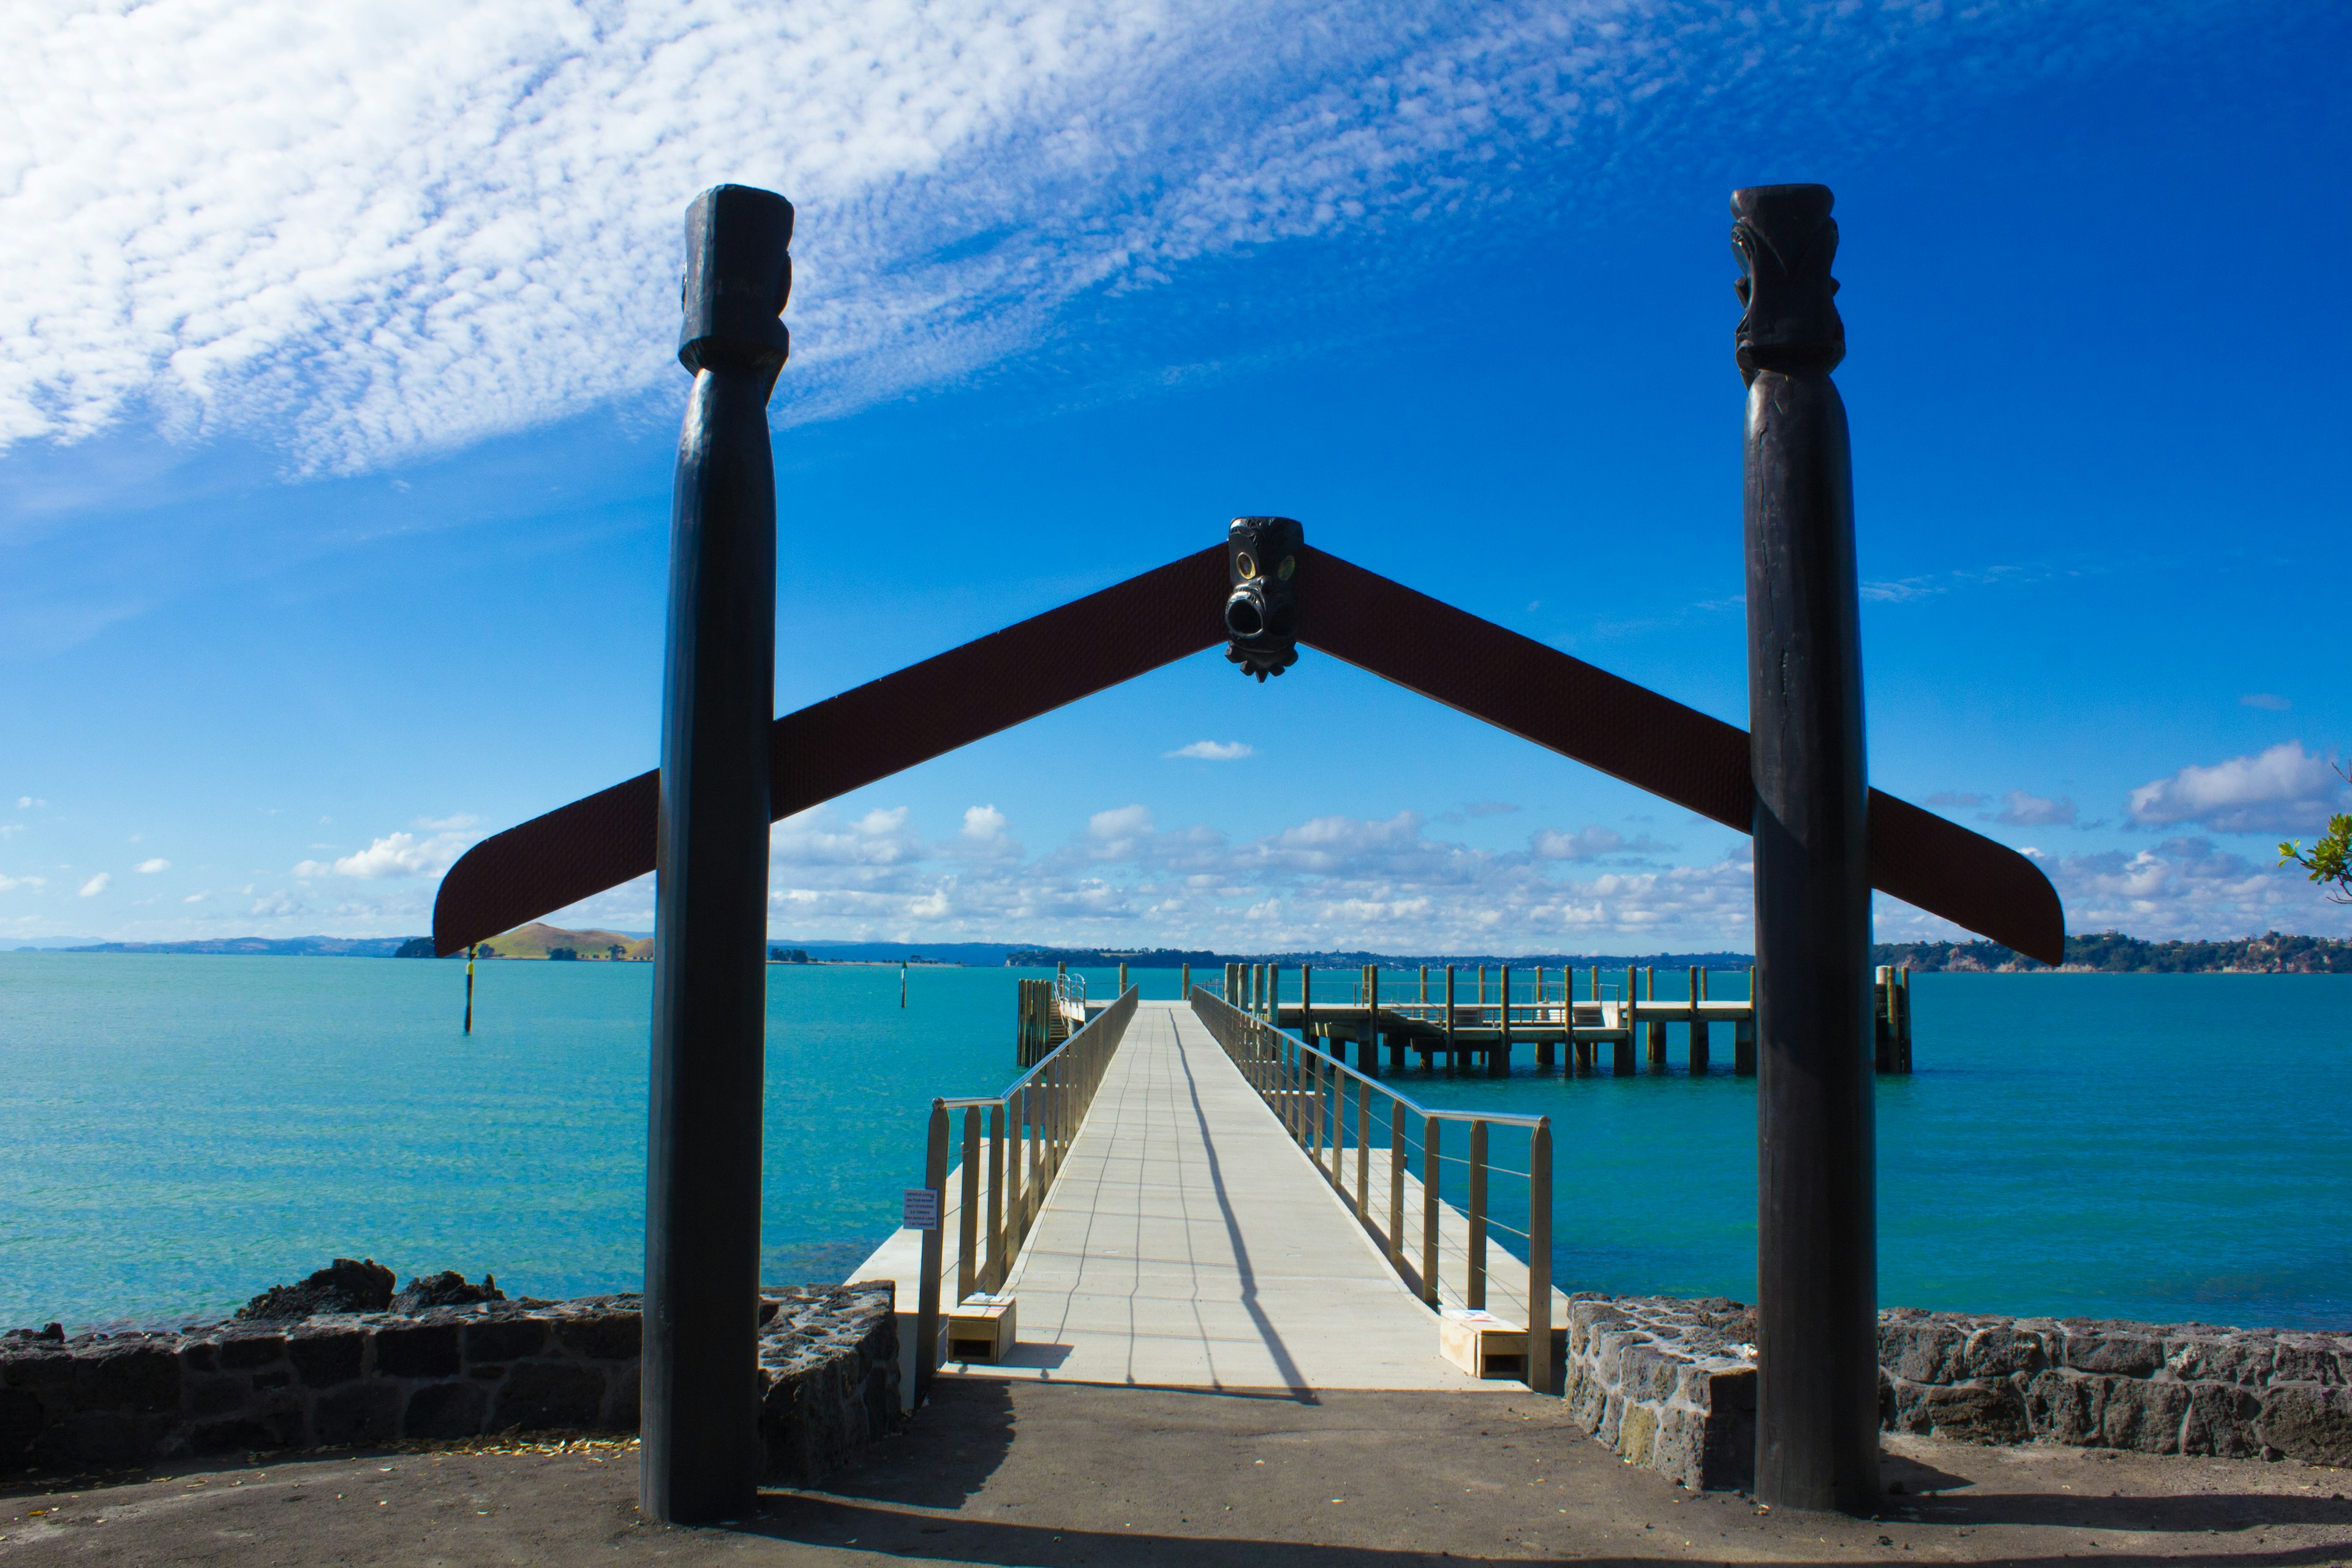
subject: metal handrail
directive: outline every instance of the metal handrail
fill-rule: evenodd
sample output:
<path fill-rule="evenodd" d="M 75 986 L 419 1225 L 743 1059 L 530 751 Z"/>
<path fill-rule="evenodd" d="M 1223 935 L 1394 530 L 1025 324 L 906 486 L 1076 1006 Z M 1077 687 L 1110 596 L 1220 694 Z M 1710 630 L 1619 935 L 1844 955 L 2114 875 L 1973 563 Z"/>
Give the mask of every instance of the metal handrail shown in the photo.
<path fill-rule="evenodd" d="M 1132 986 L 995 1096 L 934 1098 L 928 1121 L 924 1185 L 938 1196 L 938 1222 L 923 1233 L 916 1349 L 916 1397 L 919 1402 L 936 1371 L 945 1242 L 943 1228 L 951 1110 L 964 1112 L 955 1302 L 960 1304 L 978 1290 L 999 1290 L 1048 1194 L 1135 1010 L 1139 994 Z M 981 1231 L 981 1173 L 984 1159 L 987 1170 L 985 1234 Z"/>
<path fill-rule="evenodd" d="M 1438 1308 L 1442 1209 L 1439 1175 L 1448 1155 L 1439 1129 L 1448 1122 L 1468 1124 L 1468 1231 L 1463 1302 L 1475 1310 L 1486 1305 L 1488 1241 L 1487 1185 L 1490 1174 L 1522 1177 L 1528 1182 L 1529 1228 L 1498 1227 L 1527 1237 L 1526 1382 L 1537 1392 L 1554 1393 L 1550 1256 L 1552 1167 L 1549 1117 L 1428 1107 L 1198 985 L 1190 997 L 1194 1012 L 1310 1160 L 1381 1246 L 1390 1264 L 1433 1310 Z M 1423 1167 L 1419 1268 L 1408 1267 L 1405 1255 L 1406 1116 L 1422 1117 Z M 1384 1229 L 1375 1222 L 1370 1191 L 1371 1090 L 1389 1098 L 1388 1223 Z M 1487 1156 L 1489 1129 L 1496 1124 L 1528 1129 L 1528 1165 L 1525 1172 L 1496 1165 Z M 1354 1079 L 1354 1192 L 1347 1190 L 1348 1079 Z M 1262 1003 L 1267 989 L 1253 976 L 1243 994 Z"/>

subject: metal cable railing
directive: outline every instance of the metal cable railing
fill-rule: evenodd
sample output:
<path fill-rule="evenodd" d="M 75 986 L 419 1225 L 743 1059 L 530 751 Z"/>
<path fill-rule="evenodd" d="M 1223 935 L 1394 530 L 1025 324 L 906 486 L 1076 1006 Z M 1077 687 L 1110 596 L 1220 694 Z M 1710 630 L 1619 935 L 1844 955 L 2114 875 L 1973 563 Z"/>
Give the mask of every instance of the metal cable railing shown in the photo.
<path fill-rule="evenodd" d="M 994 1097 L 934 1098 L 929 1118 L 924 1176 L 939 1220 L 924 1232 L 917 1326 L 916 1378 L 919 1401 L 937 1367 L 945 1242 L 944 1218 L 952 1110 L 963 1112 L 955 1301 L 959 1306 L 976 1292 L 999 1290 L 1046 1198 L 1135 1010 L 1139 993 L 1131 987 Z"/>
<path fill-rule="evenodd" d="M 1553 1392 L 1555 1378 L 1550 1268 L 1552 1157 L 1549 1117 L 1425 1107 L 1202 987 L 1191 993 L 1192 1010 L 1303 1150 L 1381 1247 L 1391 1266 L 1433 1310 L 1442 1308 L 1441 1263 L 1447 1249 L 1442 1190 L 1446 1165 L 1460 1164 L 1468 1190 L 1463 1215 L 1461 1304 L 1475 1311 L 1489 1305 L 1489 1231 L 1498 1228 L 1526 1240 L 1525 1379 L 1535 1391 Z M 1525 1230 L 1496 1221 L 1491 1212 L 1489 1184 L 1496 1174 L 1526 1182 L 1528 1222 Z M 1408 1256 L 1409 1120 L 1419 1118 L 1422 1161 L 1417 1261 Z M 1497 1165 L 1490 1156 L 1490 1129 L 1499 1126 L 1528 1130 L 1528 1165 L 1523 1169 Z M 1375 1096 L 1386 1101 L 1386 1212 L 1373 1200 Z M 1254 985 L 1244 1000 L 1269 1011 L 1272 1003 Z M 1447 1147 L 1466 1132 L 1465 1153 L 1451 1153 Z M 1448 1136 L 1448 1123 L 1465 1130 Z"/>

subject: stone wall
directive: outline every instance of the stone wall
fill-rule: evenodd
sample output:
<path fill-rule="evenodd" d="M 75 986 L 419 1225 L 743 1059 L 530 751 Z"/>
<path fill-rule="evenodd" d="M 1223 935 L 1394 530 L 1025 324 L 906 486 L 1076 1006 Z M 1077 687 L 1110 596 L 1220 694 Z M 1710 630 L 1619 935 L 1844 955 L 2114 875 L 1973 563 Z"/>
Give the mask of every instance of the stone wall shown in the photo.
<path fill-rule="evenodd" d="M 18 1331 L 0 1340 L 0 1471 L 89 1472 L 184 1458 L 551 1429 L 632 1432 L 637 1428 L 641 1326 L 638 1297 L 612 1295 L 568 1301 L 493 1301 L 413 1313 L 324 1314 L 289 1322 L 230 1322 L 198 1331 L 47 1338 Z M 763 1291 L 761 1351 L 761 1422 L 770 1479 L 803 1484 L 891 1428 L 898 1407 L 898 1363 L 892 1286 L 887 1283 Z"/>
<path fill-rule="evenodd" d="M 1752 1484 L 1756 1401 L 1753 1309 L 1724 1299 L 1611 1298 L 1584 1294 L 1570 1299 L 1567 1318 L 1563 1390 L 1572 1417 L 1629 1462 L 1655 1468 L 1694 1489 L 1744 1489 Z"/>
<path fill-rule="evenodd" d="M 2046 1443 L 2167 1454 L 2288 1458 L 2326 1465 L 2352 1465 L 2352 1336 L 2080 1320 L 2018 1319 L 1896 1309 L 1880 1314 L 1881 1411 L 1884 1429 L 1991 1444 Z M 1563 1387 L 1573 1417 L 1620 1455 L 1695 1489 L 1744 1489 L 1752 1484 L 1756 1402 L 1753 1309 L 1723 1300 L 1581 1297 L 1570 1300 Z"/>
<path fill-rule="evenodd" d="M 2237 1330 L 2204 1325 L 2006 1318 L 1897 1310 L 1880 1314 L 1881 1409 L 1885 1429 L 2001 1444 L 2034 1441 L 2154 1453 L 2288 1458 L 2329 1465 L 2352 1465 L 2352 1335 Z"/>

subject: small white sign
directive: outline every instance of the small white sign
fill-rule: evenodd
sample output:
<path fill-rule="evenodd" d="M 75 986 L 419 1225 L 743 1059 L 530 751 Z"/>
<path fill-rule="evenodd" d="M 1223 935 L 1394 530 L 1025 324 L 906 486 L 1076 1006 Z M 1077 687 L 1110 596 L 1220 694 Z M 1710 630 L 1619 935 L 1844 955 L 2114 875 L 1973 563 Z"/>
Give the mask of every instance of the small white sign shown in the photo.
<path fill-rule="evenodd" d="M 927 1231 L 937 1230 L 940 1226 L 940 1195 L 937 1190 L 927 1188 L 904 1189 L 904 1227 Z"/>

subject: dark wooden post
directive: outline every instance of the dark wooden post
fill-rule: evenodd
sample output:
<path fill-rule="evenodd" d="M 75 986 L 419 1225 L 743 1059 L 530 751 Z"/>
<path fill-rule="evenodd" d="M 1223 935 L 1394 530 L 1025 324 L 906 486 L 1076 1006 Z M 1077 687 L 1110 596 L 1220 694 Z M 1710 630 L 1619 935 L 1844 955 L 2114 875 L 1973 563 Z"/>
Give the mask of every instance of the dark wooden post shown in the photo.
<path fill-rule="evenodd" d="M 1747 382 L 1745 509 L 1755 862 L 1759 1179 L 1758 1498 L 1772 1505 L 1869 1514 L 1879 1499 L 1874 1149 L 1865 768 L 1850 458 L 1845 411 L 1829 374 L 1844 354 L 1831 270 L 1838 237 L 1828 188 L 1785 184 L 1735 192 L 1733 243 L 1745 271 L 1736 357 Z"/>
<path fill-rule="evenodd" d="M 769 834 L 776 552 L 774 479 L 765 405 L 789 348 L 780 314 L 789 291 L 793 207 L 778 195 L 725 184 L 704 192 L 688 208 L 681 362 L 695 376 L 680 437 L 675 478 L 659 805 L 642 1373 L 642 1509 L 656 1521 L 701 1524 L 751 1512 L 761 1465 L 756 1358 Z"/>

